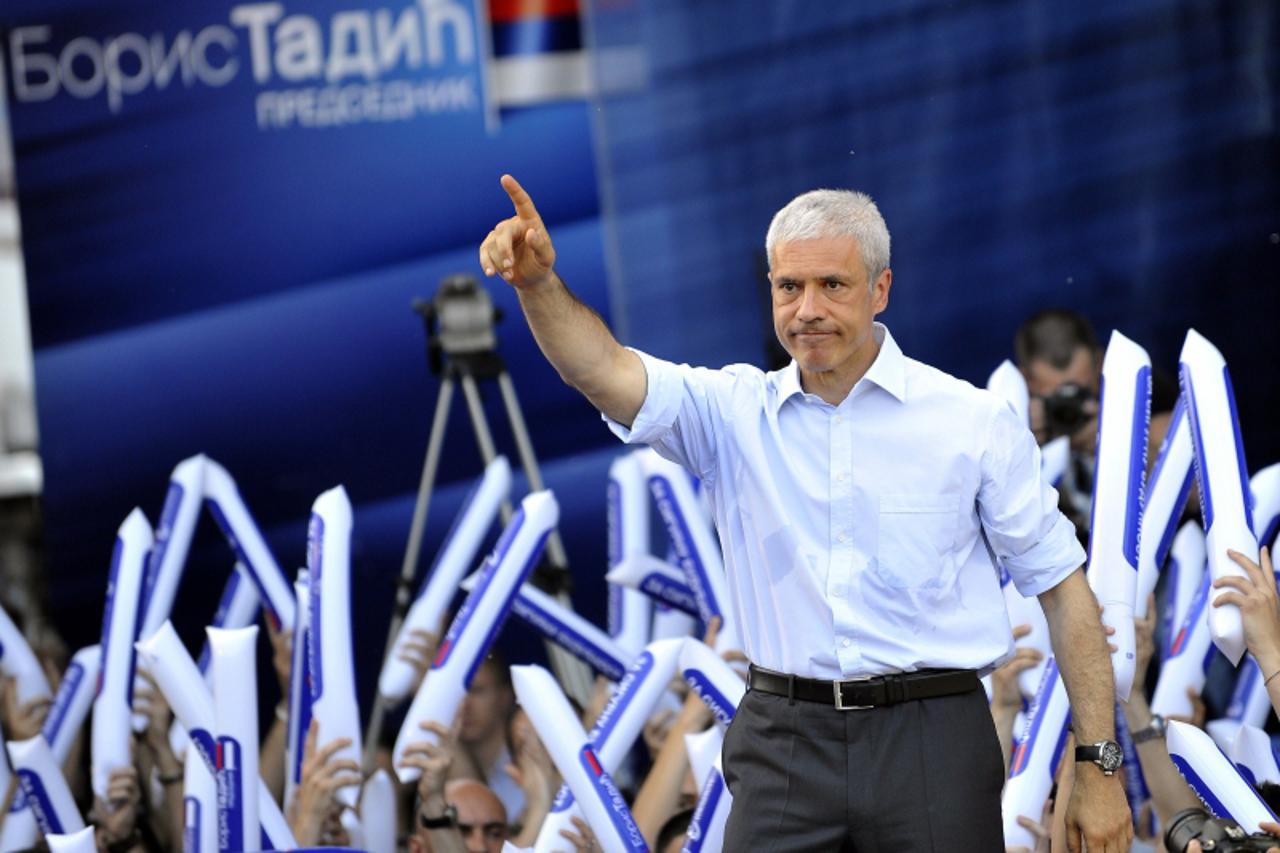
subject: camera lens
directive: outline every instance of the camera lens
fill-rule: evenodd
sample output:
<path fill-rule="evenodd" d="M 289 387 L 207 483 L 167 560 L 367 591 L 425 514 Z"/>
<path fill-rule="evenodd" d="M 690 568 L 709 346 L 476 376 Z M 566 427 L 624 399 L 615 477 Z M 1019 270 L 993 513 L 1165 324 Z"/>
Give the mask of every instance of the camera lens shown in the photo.
<path fill-rule="evenodd" d="M 1165 834 L 1165 848 L 1172 853 L 1182 853 L 1186 850 L 1189 843 L 1199 837 L 1209 816 L 1203 809 L 1191 808 L 1179 812 L 1173 817 Z"/>

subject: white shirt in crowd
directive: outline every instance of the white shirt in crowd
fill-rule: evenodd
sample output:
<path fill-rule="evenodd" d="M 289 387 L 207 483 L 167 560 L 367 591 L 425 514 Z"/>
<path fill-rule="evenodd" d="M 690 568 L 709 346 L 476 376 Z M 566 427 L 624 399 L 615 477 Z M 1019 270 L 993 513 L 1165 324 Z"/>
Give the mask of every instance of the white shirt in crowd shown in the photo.
<path fill-rule="evenodd" d="M 838 407 L 802 390 L 797 363 L 769 374 L 744 364 L 717 370 L 678 365 L 639 352 L 649 378 L 646 399 L 630 430 L 606 417 L 611 429 L 627 443 L 647 444 L 699 477 L 710 497 L 723 550 L 731 605 L 748 658 L 759 666 L 802 676 L 830 679 L 930 668 L 969 668 L 985 673 L 1012 654 L 1013 644 L 995 559 L 999 558 L 1024 596 L 1050 589 L 1086 560 L 1070 522 L 1057 510 L 1057 492 L 1041 478 L 1039 452 L 1031 432 L 999 397 L 904 356 L 884 325 L 876 323 L 873 330 L 881 349 L 873 364 Z"/>

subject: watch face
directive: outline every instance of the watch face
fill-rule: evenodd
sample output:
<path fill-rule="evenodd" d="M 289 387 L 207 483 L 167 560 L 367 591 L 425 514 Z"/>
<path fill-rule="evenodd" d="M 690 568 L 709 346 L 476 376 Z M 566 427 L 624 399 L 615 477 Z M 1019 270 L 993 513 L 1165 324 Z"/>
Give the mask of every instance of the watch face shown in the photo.
<path fill-rule="evenodd" d="M 1099 759 L 1102 769 L 1108 772 L 1113 772 L 1120 767 L 1123 762 L 1123 752 L 1120 746 L 1114 742 L 1106 741 L 1101 744 Z"/>

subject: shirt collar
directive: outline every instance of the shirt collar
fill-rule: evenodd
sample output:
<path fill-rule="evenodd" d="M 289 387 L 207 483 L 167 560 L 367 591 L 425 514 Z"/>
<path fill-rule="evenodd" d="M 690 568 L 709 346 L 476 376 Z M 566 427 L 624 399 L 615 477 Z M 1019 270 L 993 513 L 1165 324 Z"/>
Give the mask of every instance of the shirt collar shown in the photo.
<path fill-rule="evenodd" d="M 873 324 L 873 334 L 880 347 L 879 353 L 863 378 L 884 390 L 901 402 L 905 400 L 905 356 L 884 324 L 877 322 Z M 775 399 L 775 411 L 779 410 L 784 403 L 794 395 L 803 395 L 798 365 L 794 358 L 788 366 L 782 369 L 777 380 Z"/>

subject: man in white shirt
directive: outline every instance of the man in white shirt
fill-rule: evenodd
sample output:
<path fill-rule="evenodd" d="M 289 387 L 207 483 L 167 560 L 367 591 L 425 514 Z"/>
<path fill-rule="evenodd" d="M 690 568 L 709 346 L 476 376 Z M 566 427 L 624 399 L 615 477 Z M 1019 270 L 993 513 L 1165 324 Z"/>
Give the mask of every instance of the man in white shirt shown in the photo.
<path fill-rule="evenodd" d="M 514 286 L 537 344 L 562 377 L 586 396 L 623 440 L 648 444 L 701 478 L 710 496 L 724 553 L 731 607 L 752 666 L 751 687 L 726 738 L 723 767 L 735 800 L 724 842 L 728 850 L 1000 850 L 1000 750 L 977 679 L 1014 651 L 994 561 L 998 556 L 1022 592 L 1040 596 L 1071 702 L 1081 761 L 1066 818 L 1074 850 L 1127 851 L 1132 827 L 1119 777 L 1113 776 L 1114 693 L 1107 645 L 1071 526 L 1057 510 L 1054 490 L 1041 482 L 1034 438 L 995 397 L 904 356 L 876 315 L 887 307 L 891 282 L 888 230 L 871 200 L 860 194 L 822 190 L 799 197 L 777 214 L 766 238 L 776 333 L 794 361 L 770 375 L 743 364 L 712 370 L 671 364 L 620 346 L 594 312 L 576 299 L 554 272 L 555 250 L 532 201 L 513 178 L 502 176 L 516 214 L 496 226 L 480 247 L 481 267 Z"/>

